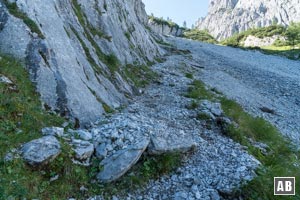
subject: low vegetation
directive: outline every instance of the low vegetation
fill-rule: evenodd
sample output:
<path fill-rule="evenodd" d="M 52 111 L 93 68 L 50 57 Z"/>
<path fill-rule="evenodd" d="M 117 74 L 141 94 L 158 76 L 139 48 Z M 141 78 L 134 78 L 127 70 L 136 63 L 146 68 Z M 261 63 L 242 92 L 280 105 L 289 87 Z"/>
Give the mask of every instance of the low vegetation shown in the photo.
<path fill-rule="evenodd" d="M 188 30 L 184 31 L 183 37 L 194 40 L 199 41 L 205 42 L 208 43 L 216 44 L 217 42 L 215 38 L 211 35 L 210 34 L 207 30 L 203 30 L 191 29 L 192 30 Z"/>
<path fill-rule="evenodd" d="M 286 30 L 286 28 L 282 26 L 278 25 L 273 25 L 271 26 L 253 29 L 250 29 L 246 31 L 234 35 L 222 41 L 221 40 L 221 44 L 229 46 L 237 47 L 242 45 L 242 44 L 247 37 L 251 35 L 259 38 L 270 37 L 276 35 L 284 35 Z"/>
<path fill-rule="evenodd" d="M 153 72 L 149 66 L 145 65 L 137 65 L 127 64 L 124 69 L 125 76 L 131 81 L 133 82 L 134 86 L 138 87 L 145 87 L 150 83 L 156 80 L 157 80 L 158 76 L 159 75 L 154 72 Z"/>
<path fill-rule="evenodd" d="M 4 0 L 4 2 L 10 13 L 11 14 L 16 17 L 23 20 L 24 23 L 30 28 L 31 32 L 38 34 L 39 37 L 43 39 L 45 38 L 38 26 L 33 20 L 29 18 L 26 14 L 19 10 L 18 6 L 17 6 L 16 2 L 11 3 L 10 1 L 6 0 Z"/>
<path fill-rule="evenodd" d="M 284 40 L 277 39 L 273 44 L 269 46 L 257 47 L 249 47 L 245 49 L 252 49 L 259 50 L 263 53 L 282 56 L 286 57 L 290 59 L 300 59 L 300 23 L 291 23 L 289 27 L 285 27 L 278 25 L 274 25 L 267 27 L 259 28 L 255 29 L 251 29 L 241 33 L 233 35 L 233 36 L 222 41 L 221 42 L 222 45 L 244 48 L 243 43 L 248 36 L 251 35 L 255 36 L 259 38 L 270 37 L 276 35 L 281 36 L 286 39 Z"/>
<path fill-rule="evenodd" d="M 198 101 L 204 98 L 207 98 L 211 100 L 220 102 L 225 113 L 230 119 L 234 121 L 237 125 L 230 125 L 226 127 L 222 127 L 223 134 L 231 138 L 235 141 L 247 147 L 249 153 L 258 159 L 262 165 L 256 170 L 257 177 L 248 183 L 244 183 L 241 189 L 237 189 L 233 195 L 228 198 L 232 198 L 241 196 L 244 199 L 254 200 L 255 199 L 281 199 L 283 198 L 274 196 L 273 191 L 273 178 L 277 176 L 282 177 L 296 177 L 296 180 L 300 179 L 300 174 L 299 167 L 300 163 L 299 159 L 300 153 L 291 143 L 283 137 L 277 129 L 268 122 L 259 117 L 253 117 L 244 111 L 242 107 L 233 101 L 228 99 L 221 95 L 213 95 L 212 91 L 208 90 L 201 81 L 195 80 L 192 83 L 185 96 L 195 99 L 194 100 L 193 104 Z M 253 143 L 263 143 L 267 145 L 266 152 L 264 152 L 259 148 L 254 146 Z M 291 196 L 285 198 L 287 199 L 299 199 L 300 190 L 296 186 L 296 196 Z M 198 119 L 205 120 L 209 117 L 199 113 Z"/>

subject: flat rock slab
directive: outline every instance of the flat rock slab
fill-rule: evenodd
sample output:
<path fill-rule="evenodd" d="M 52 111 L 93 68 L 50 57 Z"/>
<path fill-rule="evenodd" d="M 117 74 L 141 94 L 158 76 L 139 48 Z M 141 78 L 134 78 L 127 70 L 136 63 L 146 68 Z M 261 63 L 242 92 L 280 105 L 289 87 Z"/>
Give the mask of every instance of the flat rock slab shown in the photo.
<path fill-rule="evenodd" d="M 44 136 L 44 137 L 34 140 L 31 141 L 23 145 L 21 149 L 22 155 L 22 156 L 27 163 L 33 166 L 37 166 L 49 163 L 51 161 L 57 157 L 60 153 L 61 151 L 61 147 L 59 141 L 53 136 Z"/>
<path fill-rule="evenodd" d="M 151 136 L 151 141 L 149 145 L 148 150 L 149 154 L 158 155 L 169 152 L 186 152 L 190 150 L 196 146 L 196 144 L 192 136 L 188 135 L 184 131 L 180 131 L 176 134 L 174 130 L 174 134 L 170 133 L 172 132 L 167 133 L 157 134 Z"/>
<path fill-rule="evenodd" d="M 147 147 L 149 143 L 149 139 L 148 138 L 144 138 L 135 144 L 128 146 L 128 148 L 117 151 L 116 153 L 109 157 L 103 160 L 99 165 L 103 166 L 103 170 L 97 175 L 98 180 L 101 182 L 106 183 L 111 182 L 116 180 L 122 176 L 138 161 L 140 157 Z"/>

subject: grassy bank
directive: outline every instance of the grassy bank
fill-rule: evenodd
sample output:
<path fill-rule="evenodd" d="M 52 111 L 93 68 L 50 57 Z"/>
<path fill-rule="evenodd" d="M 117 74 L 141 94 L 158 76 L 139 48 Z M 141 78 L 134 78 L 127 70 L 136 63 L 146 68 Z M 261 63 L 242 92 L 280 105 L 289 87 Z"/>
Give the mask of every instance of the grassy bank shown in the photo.
<path fill-rule="evenodd" d="M 145 184 L 151 179 L 160 177 L 163 174 L 168 173 L 177 167 L 181 162 L 181 155 L 176 153 L 153 157 L 143 156 L 137 165 L 125 176 L 115 183 L 103 185 L 97 183 L 96 176 L 100 169 L 99 164 L 100 161 L 94 158 L 90 167 L 86 167 L 73 164 L 71 159 L 74 157 L 74 153 L 69 145 L 61 139 L 62 152 L 55 160 L 48 165 L 38 168 L 33 168 L 27 165 L 21 158 L 17 158 L 10 162 L 5 162 L 4 158 L 7 152 L 19 148 L 22 144 L 41 137 L 40 131 L 43 127 L 54 126 L 61 126 L 65 120 L 53 113 L 43 110 L 38 93 L 35 92 L 35 88 L 29 79 L 27 71 L 23 68 L 21 63 L 12 58 L 2 55 L 0 58 L 0 74 L 9 78 L 14 84 L 8 84 L 0 83 L 0 200 L 15 199 L 51 199 L 56 200 L 72 198 L 81 199 L 85 199 L 92 196 L 102 194 L 109 198 L 114 194 L 121 194 L 129 190 L 140 187 Z M 136 86 L 142 87 L 158 76 L 146 66 L 127 66 L 126 70 L 133 76 L 130 77 Z M 58 176 L 57 180 L 51 181 L 51 178 Z M 134 77 L 132 73 L 137 74 Z M 81 191 L 80 188 L 86 188 Z"/>
<path fill-rule="evenodd" d="M 186 96 L 194 99 L 193 104 L 197 106 L 197 101 L 203 99 L 211 99 L 209 100 L 220 102 L 225 113 L 225 115 L 235 122 L 238 126 L 231 125 L 223 128 L 223 134 L 231 138 L 235 141 L 247 147 L 248 148 L 248 152 L 258 159 L 263 164 L 256 170 L 257 177 L 245 184 L 233 194 L 230 198 L 241 196 L 245 199 L 253 200 L 262 199 L 300 199 L 300 191 L 299 187 L 296 187 L 296 196 L 291 196 L 283 198 L 273 195 L 273 178 L 277 176 L 282 177 L 296 177 L 296 180 L 300 180 L 300 173 L 299 169 L 300 163 L 299 159 L 300 154 L 293 145 L 282 136 L 277 129 L 268 122 L 261 118 L 257 117 L 253 117 L 244 111 L 242 107 L 233 101 L 226 98 L 222 95 L 216 95 L 215 90 L 216 89 L 208 90 L 201 81 L 194 80 L 187 92 Z M 267 152 L 262 152 L 260 148 L 254 146 L 253 144 L 258 142 L 268 145 Z M 192 105 L 188 107 L 195 108 Z"/>

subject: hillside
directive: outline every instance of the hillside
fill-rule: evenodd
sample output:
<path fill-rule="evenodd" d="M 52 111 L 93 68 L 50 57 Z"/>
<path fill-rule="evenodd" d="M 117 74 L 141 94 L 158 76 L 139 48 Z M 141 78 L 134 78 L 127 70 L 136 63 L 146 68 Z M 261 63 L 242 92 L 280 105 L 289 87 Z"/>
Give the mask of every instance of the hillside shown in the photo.
<path fill-rule="evenodd" d="M 221 40 L 231 36 L 236 33 L 242 32 L 252 28 L 256 28 L 268 26 L 275 24 L 281 25 L 285 26 L 289 24 L 293 21 L 296 22 L 300 21 L 300 5 L 298 0 L 292 0 L 288 1 L 282 0 L 236 0 L 209 0 L 209 8 L 208 15 L 197 22 L 196 27 L 201 30 L 207 29 L 213 36 L 219 40 Z"/>
<path fill-rule="evenodd" d="M 91 3 L 81 0 L 55 0 L 47 1 L 47 4 L 31 0 L 27 1 L 19 0 L 15 3 L 5 0 L 0 2 L 0 52 L 14 56 L 26 63 L 26 67 L 30 72 L 30 78 L 35 83 L 44 106 L 76 121 L 82 126 L 96 120 L 106 112 L 107 108 L 115 109 L 124 105 L 128 102 L 125 96 L 133 95 L 133 85 L 123 72 L 125 64 L 143 64 L 154 61 L 162 52 L 145 28 L 148 18 L 144 8 L 144 4 L 139 0 L 126 3 L 115 0 L 111 1 L 95 1 Z"/>

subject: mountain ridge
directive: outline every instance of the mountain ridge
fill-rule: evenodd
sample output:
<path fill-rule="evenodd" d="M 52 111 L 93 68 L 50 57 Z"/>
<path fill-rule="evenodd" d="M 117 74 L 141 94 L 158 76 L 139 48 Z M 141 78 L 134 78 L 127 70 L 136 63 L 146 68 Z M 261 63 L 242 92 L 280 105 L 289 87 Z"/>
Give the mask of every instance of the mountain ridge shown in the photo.
<path fill-rule="evenodd" d="M 268 1 L 264 0 L 221 0 L 209 0 L 209 8 L 208 15 L 204 18 L 199 19 L 196 23 L 196 28 L 201 29 L 206 29 L 215 37 L 219 40 L 221 40 L 231 36 L 236 33 L 239 33 L 247 30 L 251 28 L 264 27 L 269 26 L 273 24 L 280 24 L 286 26 L 292 22 L 296 22 L 300 21 L 300 1 L 298 0 L 284 1 L 286 0 L 272 0 Z"/>

